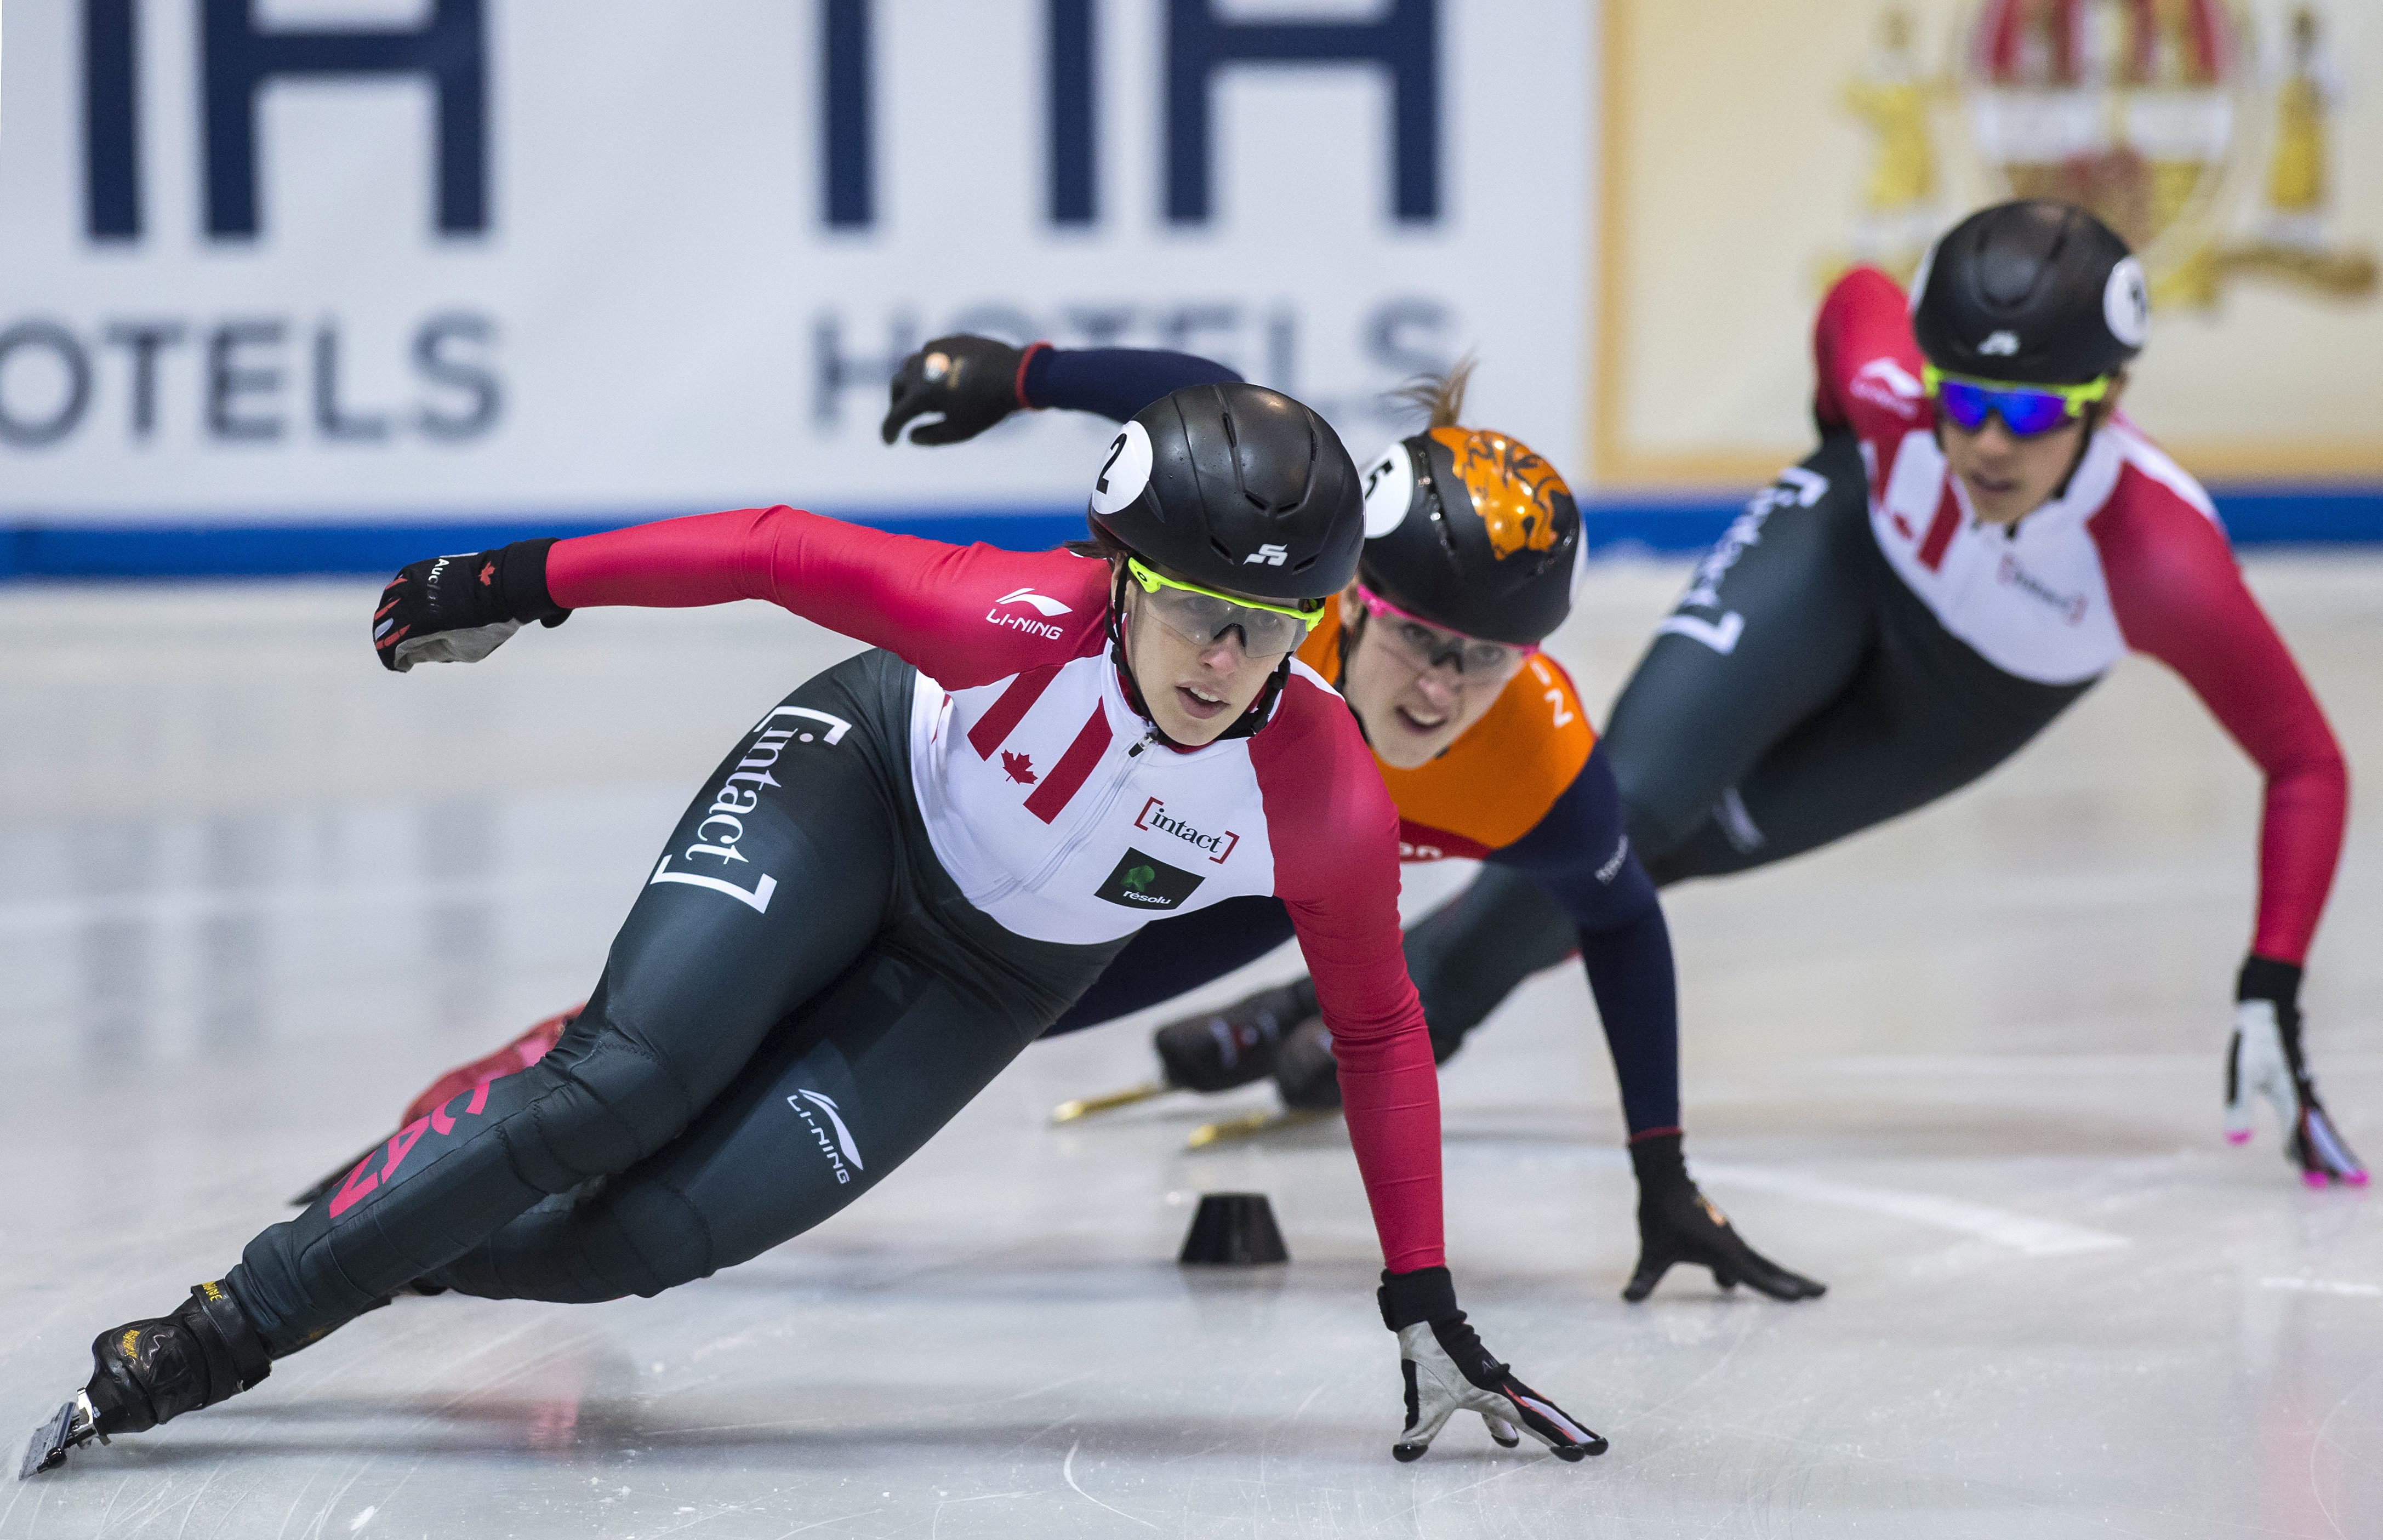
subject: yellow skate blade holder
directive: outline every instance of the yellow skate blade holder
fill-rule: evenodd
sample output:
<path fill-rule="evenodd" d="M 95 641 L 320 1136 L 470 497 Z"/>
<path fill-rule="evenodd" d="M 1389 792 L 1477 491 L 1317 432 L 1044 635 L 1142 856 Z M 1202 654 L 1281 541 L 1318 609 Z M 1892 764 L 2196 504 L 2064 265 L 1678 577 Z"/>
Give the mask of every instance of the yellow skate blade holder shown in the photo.
<path fill-rule="evenodd" d="M 1165 1081 L 1153 1081 L 1109 1093 L 1063 1102 L 1054 1109 L 1050 1119 L 1053 1125 L 1063 1125 L 1097 1114 L 1117 1109 L 1154 1098 L 1172 1089 Z"/>
<path fill-rule="evenodd" d="M 1264 1109 L 1240 1116 L 1203 1125 L 1188 1137 L 1186 1149 L 1195 1151 L 1225 1143 L 1241 1141 L 1273 1132 L 1303 1127 L 1337 1116 L 1337 1112 L 1309 1109 Z"/>

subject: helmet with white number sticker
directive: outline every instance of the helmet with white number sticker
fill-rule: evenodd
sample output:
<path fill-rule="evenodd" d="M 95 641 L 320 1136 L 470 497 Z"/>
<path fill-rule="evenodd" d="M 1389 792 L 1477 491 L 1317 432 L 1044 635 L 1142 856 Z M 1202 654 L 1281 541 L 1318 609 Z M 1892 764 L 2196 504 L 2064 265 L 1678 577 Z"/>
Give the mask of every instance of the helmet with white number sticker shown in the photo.
<path fill-rule="evenodd" d="M 1355 571 L 1365 524 L 1355 468 L 1334 429 L 1307 406 L 1269 388 L 1236 382 L 1179 388 L 1140 411 L 1109 441 L 1090 499 L 1087 517 L 1094 531 L 1179 579 L 1263 599 L 1289 602 L 1322 599 L 1342 588 Z"/>
<path fill-rule="evenodd" d="M 1914 339 L 1928 362 L 1947 374 L 2032 385 L 2083 385 L 2110 375 L 2136 356 L 2147 337 L 2148 302 L 2143 270 L 2120 238 L 2085 209 L 2048 200 L 2021 200 L 1987 207 L 1964 219 L 1932 245 L 1913 280 L 1911 305 Z"/>
<path fill-rule="evenodd" d="M 1537 645 L 1568 616 L 1583 528 L 1577 507 L 1559 472 L 1518 439 L 1499 432 L 1443 425 L 1396 443 L 1363 472 L 1369 537 L 1359 564 L 1359 580 L 1377 595 L 1418 619 L 1463 635 L 1520 646 Z"/>

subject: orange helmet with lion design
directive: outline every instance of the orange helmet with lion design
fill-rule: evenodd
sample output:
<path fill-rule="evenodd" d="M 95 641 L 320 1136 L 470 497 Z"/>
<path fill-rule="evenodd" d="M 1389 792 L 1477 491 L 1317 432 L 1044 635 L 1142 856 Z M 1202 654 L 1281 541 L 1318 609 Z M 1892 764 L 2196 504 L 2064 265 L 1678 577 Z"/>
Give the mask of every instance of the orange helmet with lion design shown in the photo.
<path fill-rule="evenodd" d="M 1516 437 L 1493 430 L 1437 426 L 1395 444 L 1363 471 L 1367 537 L 1359 564 L 1359 580 L 1379 596 L 1418 618 L 1468 636 L 1525 646 L 1537 644 L 1567 617 L 1582 538 L 1581 521 L 1574 498 L 1556 469 Z"/>

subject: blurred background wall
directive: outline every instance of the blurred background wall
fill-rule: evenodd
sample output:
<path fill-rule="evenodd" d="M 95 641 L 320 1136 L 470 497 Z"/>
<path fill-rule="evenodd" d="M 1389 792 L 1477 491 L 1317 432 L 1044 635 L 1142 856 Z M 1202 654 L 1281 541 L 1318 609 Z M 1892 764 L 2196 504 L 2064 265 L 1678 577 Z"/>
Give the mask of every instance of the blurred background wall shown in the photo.
<path fill-rule="evenodd" d="M 2146 252 L 2159 312 L 2130 408 L 2217 490 L 2237 539 L 2383 539 L 2383 13 L 2365 0 L 9 0 L 0 22 L 0 575 L 383 571 L 433 549 L 774 500 L 937 534 L 1040 547 L 1071 532 L 1102 435 L 1081 419 L 1026 416 L 963 450 L 886 450 L 874 432 L 887 373 L 907 351 L 945 330 L 1191 349 L 1312 400 L 1363 456 L 1402 427 L 1380 393 L 1471 351 L 1483 360 L 1472 413 L 1527 437 L 1589 495 L 1598 540 L 1691 547 L 1807 438 L 1809 316 L 1830 276 L 1860 259 L 1907 276 L 1929 233 L 2015 189 L 2091 202 Z"/>

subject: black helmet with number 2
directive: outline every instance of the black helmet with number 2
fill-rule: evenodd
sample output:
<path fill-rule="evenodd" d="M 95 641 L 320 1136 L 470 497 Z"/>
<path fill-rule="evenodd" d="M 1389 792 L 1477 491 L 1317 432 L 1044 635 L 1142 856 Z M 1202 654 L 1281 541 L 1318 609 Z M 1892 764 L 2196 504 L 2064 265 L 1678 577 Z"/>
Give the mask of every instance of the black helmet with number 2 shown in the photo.
<path fill-rule="evenodd" d="M 1269 388 L 1236 382 L 1179 388 L 1138 412 L 1108 442 L 1090 499 L 1087 517 L 1093 528 L 1176 578 L 1275 602 L 1319 601 L 1342 588 L 1355 572 L 1365 528 L 1355 467 L 1334 429 L 1306 405 Z"/>

